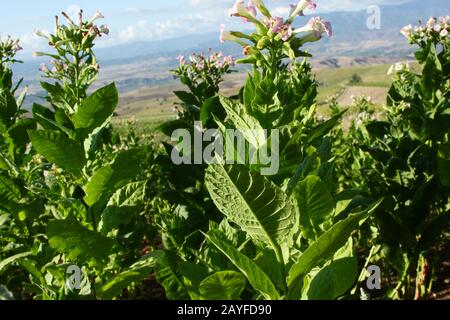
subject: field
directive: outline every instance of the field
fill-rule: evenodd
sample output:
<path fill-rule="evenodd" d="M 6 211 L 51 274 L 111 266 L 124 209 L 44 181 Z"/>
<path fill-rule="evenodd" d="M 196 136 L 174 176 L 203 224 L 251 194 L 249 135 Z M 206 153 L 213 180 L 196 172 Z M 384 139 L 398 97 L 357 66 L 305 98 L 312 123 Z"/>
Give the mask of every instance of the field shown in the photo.
<path fill-rule="evenodd" d="M 177 56 L 176 67 L 170 57 L 155 51 L 149 56 L 138 52 L 142 46 L 129 49 L 138 57 L 107 63 L 106 78 L 98 78 L 103 68 L 96 55 L 97 42 L 111 33 L 107 24 L 96 24 L 105 17 L 98 11 L 90 19 L 78 8 L 72 18 L 66 11 L 54 18 L 54 33 L 36 31 L 49 51 L 36 51 L 33 55 L 52 59 L 39 66 L 41 81 L 27 94 L 27 86 L 15 73 L 21 41 L 12 37 L 0 38 L 0 300 L 275 300 L 433 300 L 449 299 L 450 189 L 450 16 L 430 19 L 416 27 L 409 25 L 401 29 L 402 40 L 415 51 L 408 62 L 393 56 L 360 56 L 311 57 L 311 66 L 303 59 L 310 56 L 309 43 L 336 47 L 328 39 L 334 34 L 331 22 L 313 16 L 304 27 L 298 28 L 294 22 L 316 6 L 311 0 L 299 0 L 284 17 L 278 17 L 260 0 L 237 0 L 229 13 L 255 30 L 239 32 L 220 27 L 220 42 L 235 46 L 239 57 L 208 49 Z M 204 309 L 191 308 L 186 302 L 177 312 L 178 316 Z M 248 310 L 237 305 L 239 315 L 246 316 Z M 263 314 L 266 307 L 249 304 Z M 139 21 L 139 29 L 147 28 L 147 22 Z M 380 50 L 391 41 L 378 42 Z M 369 44 L 361 40 L 359 51 Z M 340 43 L 341 50 L 350 46 L 345 42 Z M 392 44 L 389 53 L 399 49 Z"/>
<path fill-rule="evenodd" d="M 371 97 L 374 107 L 379 110 L 386 102 L 387 93 L 391 83 L 391 79 L 387 72 L 392 64 L 377 64 L 363 66 L 332 68 L 319 67 L 315 69 L 314 73 L 319 84 L 317 100 L 319 113 L 327 117 L 330 113 L 328 99 L 335 95 L 339 104 L 343 107 L 348 107 L 349 111 L 346 115 L 344 127 L 348 127 L 348 121 L 354 117 L 355 108 L 352 97 L 364 96 Z M 175 83 L 166 85 L 146 87 L 131 91 L 121 95 L 119 106 L 116 112 L 116 116 L 113 121 L 117 130 L 123 132 L 131 121 L 139 133 L 149 133 L 154 131 L 153 129 L 166 120 L 174 119 L 176 115 L 173 109 L 177 99 L 172 91 L 181 90 L 182 86 Z M 241 73 L 227 75 L 221 88 L 221 94 L 230 95 L 236 94 L 244 83 L 247 74 Z M 351 80 L 354 75 L 359 75 L 362 81 L 352 85 Z"/>

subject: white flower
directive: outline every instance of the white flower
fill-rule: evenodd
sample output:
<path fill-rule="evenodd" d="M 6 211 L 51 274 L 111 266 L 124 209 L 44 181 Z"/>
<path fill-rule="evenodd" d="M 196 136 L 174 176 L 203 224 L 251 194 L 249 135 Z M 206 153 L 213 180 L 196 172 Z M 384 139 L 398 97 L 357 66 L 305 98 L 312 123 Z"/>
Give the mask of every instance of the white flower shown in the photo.
<path fill-rule="evenodd" d="M 410 66 L 409 62 L 397 62 L 389 68 L 389 70 L 387 74 L 390 75 L 398 73 L 402 71 L 408 71 L 410 70 Z"/>
<path fill-rule="evenodd" d="M 412 34 L 413 30 L 413 26 L 411 24 L 409 25 L 408 25 L 402 28 L 400 32 L 407 38 L 410 38 Z"/>
<path fill-rule="evenodd" d="M 311 0 L 300 0 L 297 6 L 293 5 L 291 6 L 292 10 L 292 11 L 289 17 L 288 21 L 292 22 L 298 15 L 303 15 L 303 11 L 307 8 L 311 10 L 313 10 L 318 6 Z"/>
<path fill-rule="evenodd" d="M 88 24 L 92 24 L 95 21 L 99 19 L 103 19 L 104 17 L 98 10 L 96 13 L 91 19 Z"/>
<path fill-rule="evenodd" d="M 47 38 L 49 38 L 49 35 L 44 32 L 40 30 L 35 30 L 34 34 L 37 36 Z"/>

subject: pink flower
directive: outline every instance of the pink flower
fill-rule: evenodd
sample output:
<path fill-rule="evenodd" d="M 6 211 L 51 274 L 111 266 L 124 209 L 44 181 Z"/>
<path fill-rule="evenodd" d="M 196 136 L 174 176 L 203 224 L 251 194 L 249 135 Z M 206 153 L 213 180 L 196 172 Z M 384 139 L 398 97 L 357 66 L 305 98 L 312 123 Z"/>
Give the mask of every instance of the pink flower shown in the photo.
<path fill-rule="evenodd" d="M 266 19 L 265 22 L 266 26 L 270 29 L 271 32 L 276 33 L 280 32 L 280 31 L 284 25 L 284 19 L 281 17 L 273 17 L 269 19 Z"/>
<path fill-rule="evenodd" d="M 252 0 L 249 0 L 247 7 L 247 10 L 250 15 L 254 18 L 256 18 L 257 15 L 257 11 L 255 6 Z M 243 18 L 245 22 L 250 22 L 250 19 L 246 17 Z"/>
<path fill-rule="evenodd" d="M 292 10 L 289 18 L 288 21 L 292 22 L 295 18 L 295 17 L 299 15 L 302 16 L 304 15 L 303 11 L 306 9 L 314 10 L 318 6 L 311 0 L 300 0 L 298 4 L 296 5 L 291 5 Z"/>
<path fill-rule="evenodd" d="M 306 42 L 312 42 L 317 41 L 321 39 L 323 34 L 326 33 L 330 38 L 333 34 L 331 22 L 323 20 L 319 17 L 312 17 L 307 24 L 307 25 L 294 31 L 295 34 L 300 33 L 307 33 L 301 38 Z"/>
<path fill-rule="evenodd" d="M 220 42 L 223 43 L 227 40 L 228 37 L 229 39 L 230 33 L 227 31 L 225 31 L 225 27 L 227 27 L 223 24 L 222 23 L 220 30 Z"/>
<path fill-rule="evenodd" d="M 293 16 L 292 15 L 296 9 L 297 7 L 298 6 L 294 4 L 290 4 L 290 9 L 291 7 L 290 14 L 289 16 Z M 303 16 L 305 15 L 303 11 L 300 11 L 298 14 L 298 16 Z"/>
<path fill-rule="evenodd" d="M 200 70 L 203 70 L 205 68 L 205 64 L 203 60 L 201 60 L 196 64 L 196 68 Z"/>
<path fill-rule="evenodd" d="M 442 37 L 446 37 L 450 34 L 449 33 L 447 29 L 443 29 L 440 33 L 440 36 Z"/>
<path fill-rule="evenodd" d="M 231 56 L 225 56 L 223 60 L 225 64 L 227 64 L 231 66 L 234 66 L 235 64 L 235 59 Z"/>
<path fill-rule="evenodd" d="M 412 24 L 408 25 L 402 28 L 400 32 L 402 34 L 407 38 L 410 38 L 412 34 L 413 30 L 413 26 L 411 25 Z"/>
<path fill-rule="evenodd" d="M 257 10 L 255 4 L 254 5 L 253 0 L 249 0 L 247 7 L 247 9 L 252 16 L 255 17 L 257 16 Z"/>
<path fill-rule="evenodd" d="M 279 32 L 278 32 L 281 38 L 281 40 L 286 41 L 288 41 L 291 37 L 293 33 L 293 30 L 291 26 L 287 24 L 286 24 L 282 26 Z"/>
<path fill-rule="evenodd" d="M 45 73 L 49 71 L 45 63 L 41 63 L 43 64 L 40 64 L 39 71 L 41 71 L 41 72 Z"/>
<path fill-rule="evenodd" d="M 185 64 L 185 57 L 181 55 L 177 57 L 177 59 L 179 62 L 180 66 L 186 65 Z"/>

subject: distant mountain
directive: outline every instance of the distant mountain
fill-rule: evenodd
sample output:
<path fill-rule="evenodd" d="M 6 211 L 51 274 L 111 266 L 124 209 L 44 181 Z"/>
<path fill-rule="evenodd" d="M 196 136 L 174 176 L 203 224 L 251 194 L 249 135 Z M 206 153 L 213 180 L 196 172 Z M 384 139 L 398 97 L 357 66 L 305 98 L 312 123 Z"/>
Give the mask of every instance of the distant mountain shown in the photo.
<path fill-rule="evenodd" d="M 404 25 L 417 23 L 419 19 L 425 20 L 429 17 L 450 14 L 450 0 L 416 0 L 405 4 L 381 6 L 381 28 L 377 30 L 369 30 L 366 25 L 369 16 L 366 11 L 350 12 L 336 12 L 320 15 L 333 23 L 334 35 L 330 40 L 326 38 L 319 42 L 307 45 L 307 49 L 314 54 L 317 63 L 322 66 L 339 67 L 339 60 L 332 60 L 341 57 L 351 57 L 358 59 L 357 64 L 363 61 L 378 61 L 374 57 L 394 57 L 403 58 L 411 54 L 411 48 L 399 32 Z M 168 70 L 176 66 L 176 56 L 180 54 L 188 55 L 193 52 L 205 51 L 209 48 L 216 50 L 221 50 L 226 54 L 241 55 L 241 49 L 233 43 L 220 44 L 217 32 L 202 34 L 194 34 L 176 38 L 149 42 L 139 42 L 105 48 L 98 48 L 96 52 L 102 67 L 99 85 L 115 80 L 121 90 L 125 91 L 144 86 L 166 83 L 172 79 Z M 30 92 L 35 94 L 39 92 L 38 77 L 37 69 L 42 60 L 34 60 L 16 66 L 16 75 L 25 78 L 25 84 L 30 86 Z M 298 24 L 305 24 L 308 18 L 306 16 L 303 20 L 299 19 Z"/>

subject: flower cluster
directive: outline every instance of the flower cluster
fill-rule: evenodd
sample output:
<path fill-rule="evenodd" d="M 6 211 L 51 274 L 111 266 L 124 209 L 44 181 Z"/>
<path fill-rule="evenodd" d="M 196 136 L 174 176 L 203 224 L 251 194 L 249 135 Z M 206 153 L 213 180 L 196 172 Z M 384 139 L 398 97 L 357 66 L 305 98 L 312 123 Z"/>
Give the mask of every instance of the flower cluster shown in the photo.
<path fill-rule="evenodd" d="M 182 78 L 183 77 L 188 77 L 194 82 L 201 80 L 206 80 L 214 84 L 218 85 L 222 80 L 223 75 L 230 72 L 231 67 L 235 66 L 235 59 L 231 56 L 226 56 L 221 52 L 212 53 L 210 49 L 209 56 L 202 53 L 190 55 L 187 60 L 185 56 L 178 56 L 177 59 L 179 63 L 179 67 L 175 70 L 172 71 L 176 77 Z"/>
<path fill-rule="evenodd" d="M 409 71 L 410 69 L 410 63 L 408 62 L 397 62 L 390 67 L 387 73 L 387 75 L 393 75 L 399 73 L 403 71 Z"/>
<path fill-rule="evenodd" d="M 18 61 L 14 59 L 14 57 L 18 51 L 22 50 L 22 49 L 19 44 L 19 40 L 18 39 L 14 39 L 10 36 L 4 39 L 2 39 L 0 35 L 0 64 L 3 65 L 6 63 L 13 63 Z"/>
<path fill-rule="evenodd" d="M 408 25 L 401 29 L 401 33 L 412 43 L 416 43 L 418 44 L 426 42 L 430 40 L 435 43 L 443 42 L 448 40 L 450 31 L 450 15 L 445 17 L 441 17 L 438 19 L 431 17 L 424 25 L 421 21 L 418 26 Z"/>
<path fill-rule="evenodd" d="M 250 35 L 241 32 L 227 31 L 224 25 L 221 26 L 220 41 L 232 41 L 240 44 L 244 49 L 243 53 L 248 57 L 237 61 L 240 63 L 256 63 L 257 60 L 262 60 L 261 51 L 267 49 L 268 51 L 282 53 L 279 57 L 288 57 L 293 60 L 303 54 L 298 48 L 308 42 L 314 42 L 319 40 L 326 34 L 331 37 L 332 35 L 332 27 L 330 22 L 322 20 L 320 17 L 312 17 L 304 27 L 295 29 L 293 25 L 296 18 L 304 15 L 305 9 L 313 10 L 318 6 L 310 0 L 301 0 L 296 4 L 291 5 L 290 13 L 288 17 L 273 16 L 264 4 L 262 0 L 248 0 L 247 4 L 242 0 L 237 0 L 235 4 L 229 12 L 230 16 L 243 18 L 245 22 L 249 22 L 254 24 L 257 32 Z M 260 13 L 261 17 L 257 17 Z"/>
<path fill-rule="evenodd" d="M 83 11 L 80 11 L 76 22 L 68 15 L 64 11 L 62 14 L 67 23 L 62 25 L 58 16 L 55 17 L 55 27 L 54 34 L 50 34 L 40 31 L 35 31 L 36 35 L 47 39 L 50 46 L 57 51 L 55 53 L 35 52 L 34 57 L 46 56 L 51 58 L 50 66 L 42 63 L 39 69 L 45 77 L 60 80 L 65 87 L 69 88 L 73 91 L 71 103 L 79 103 L 86 95 L 87 88 L 97 79 L 99 69 L 99 65 L 92 49 L 95 45 L 95 40 L 99 37 L 109 34 L 109 28 L 105 25 L 97 26 L 94 22 L 105 17 L 98 11 L 90 20 L 83 20 Z"/>

